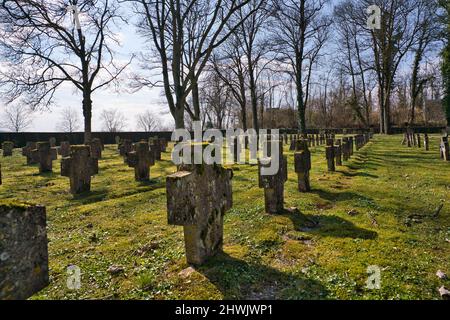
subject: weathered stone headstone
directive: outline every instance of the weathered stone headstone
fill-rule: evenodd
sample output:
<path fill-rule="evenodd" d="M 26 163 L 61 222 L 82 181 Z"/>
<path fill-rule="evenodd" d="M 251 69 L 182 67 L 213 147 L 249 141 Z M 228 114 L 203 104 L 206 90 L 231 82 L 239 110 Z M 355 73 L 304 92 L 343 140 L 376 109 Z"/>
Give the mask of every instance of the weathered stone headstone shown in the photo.
<path fill-rule="evenodd" d="M 32 152 L 35 148 L 36 150 L 36 142 L 27 142 L 25 147 L 22 148 L 22 155 L 26 157 L 27 161 L 27 165 L 29 165 L 37 163 L 33 158 L 32 156 Z"/>
<path fill-rule="evenodd" d="M 273 213 L 271 214 L 279 213 L 284 209 L 284 184 L 287 180 L 287 157 L 283 155 L 282 143 L 278 141 L 278 159 L 272 156 L 263 158 L 259 160 L 258 164 L 259 174 L 259 187 L 264 188 L 265 204 L 265 209 L 267 213 Z M 278 161 L 279 164 L 277 173 L 273 175 L 263 175 L 262 167 L 270 167 L 273 161 Z"/>
<path fill-rule="evenodd" d="M 10 141 L 5 141 L 2 143 L 3 157 L 12 156 L 14 147 L 14 142 Z"/>
<path fill-rule="evenodd" d="M 91 155 L 93 158 L 100 159 L 102 158 L 102 150 L 104 150 L 104 147 L 100 139 L 98 138 L 93 138 L 90 143 L 91 151 Z"/>
<path fill-rule="evenodd" d="M 68 157 L 70 154 L 70 143 L 67 141 L 62 141 L 58 150 L 58 153 L 63 157 Z"/>
<path fill-rule="evenodd" d="M 348 161 L 350 157 L 349 145 L 349 141 L 348 137 L 343 137 L 342 140 L 342 156 L 344 161 Z"/>
<path fill-rule="evenodd" d="M 310 185 L 310 180 L 309 173 L 311 169 L 311 156 L 310 152 L 307 147 L 303 145 L 301 150 L 294 153 L 294 159 L 295 171 L 298 176 L 298 190 L 301 192 L 307 192 L 311 190 Z"/>
<path fill-rule="evenodd" d="M 120 155 L 124 157 L 124 161 L 126 164 L 127 154 L 132 151 L 133 145 L 131 140 L 127 139 L 122 139 L 119 146 L 119 151 Z"/>
<path fill-rule="evenodd" d="M 429 151 L 429 139 L 428 134 L 425 134 L 424 137 L 424 146 L 426 151 Z"/>
<path fill-rule="evenodd" d="M 56 147 L 56 138 L 54 137 L 50 137 L 49 139 L 50 147 L 52 148 Z"/>
<path fill-rule="evenodd" d="M 161 152 L 166 152 L 168 144 L 168 141 L 164 138 L 159 139 L 160 142 Z"/>
<path fill-rule="evenodd" d="M 199 165 L 181 164 L 177 173 L 168 176 L 166 180 L 168 223 L 172 225 L 181 225 L 184 229 L 184 235 L 186 255 L 188 264 L 200 265 L 221 250 L 223 245 L 223 218 L 226 211 L 232 207 L 232 171 L 217 164 L 208 165 L 204 164 Z"/>
<path fill-rule="evenodd" d="M 146 141 L 142 141 L 135 144 L 134 148 L 135 150 L 127 154 L 127 164 L 135 169 L 135 181 L 145 181 L 149 180 L 150 176 L 150 166 L 154 166 L 154 153 L 150 150 L 149 145 Z"/>
<path fill-rule="evenodd" d="M 39 163 L 39 171 L 40 173 L 47 172 L 51 172 L 52 170 L 52 161 L 57 159 L 57 152 L 56 148 L 51 148 L 50 146 L 50 142 L 37 142 L 36 147 L 36 149 L 32 151 L 32 155 L 33 161 L 35 161 Z"/>
<path fill-rule="evenodd" d="M 335 162 L 337 166 L 342 166 L 342 151 L 341 140 L 339 139 L 336 140 L 335 153 Z"/>
<path fill-rule="evenodd" d="M 350 136 L 349 139 L 349 155 L 352 156 L 354 151 L 353 152 L 354 148 L 354 140 L 353 136 Z"/>
<path fill-rule="evenodd" d="M 151 137 L 148 141 L 150 148 L 150 149 L 153 153 L 154 159 L 160 161 L 161 159 L 161 145 L 160 141 L 156 138 Z"/>
<path fill-rule="evenodd" d="M 121 142 L 121 140 L 119 136 L 115 136 L 115 141 L 118 146 L 118 148 L 117 146 L 118 150 Z"/>
<path fill-rule="evenodd" d="M 421 148 L 421 139 L 420 134 L 417 134 L 417 144 L 418 148 Z"/>
<path fill-rule="evenodd" d="M 61 160 L 61 176 L 70 177 L 70 192 L 73 194 L 78 194 L 90 191 L 91 183 L 91 176 L 92 176 L 98 173 L 98 159 L 91 156 L 91 147 L 88 145 L 78 145 L 70 147 L 70 156 L 66 157 Z"/>
<path fill-rule="evenodd" d="M 335 171 L 335 150 L 334 146 L 326 146 L 325 148 L 327 163 L 328 171 Z"/>
<path fill-rule="evenodd" d="M 0 300 L 9 300 L 26 299 L 47 286 L 49 282 L 48 265 L 48 253 L 46 227 L 46 212 L 45 207 L 19 203 L 0 202 Z"/>

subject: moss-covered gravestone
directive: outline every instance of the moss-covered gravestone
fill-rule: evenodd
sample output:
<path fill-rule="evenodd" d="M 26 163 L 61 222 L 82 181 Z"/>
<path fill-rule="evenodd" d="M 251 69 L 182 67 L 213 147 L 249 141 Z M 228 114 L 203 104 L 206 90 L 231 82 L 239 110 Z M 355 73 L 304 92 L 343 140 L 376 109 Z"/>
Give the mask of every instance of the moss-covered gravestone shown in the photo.
<path fill-rule="evenodd" d="M 232 207 L 232 170 L 223 168 L 220 164 L 201 164 L 197 165 L 189 164 L 180 164 L 178 172 L 167 177 L 166 181 L 168 220 L 168 224 L 183 226 L 187 263 L 197 265 L 201 265 L 210 257 L 222 250 L 223 242 L 223 218 L 226 211 Z"/>
<path fill-rule="evenodd" d="M 57 152 L 56 148 L 51 148 L 50 146 L 50 142 L 38 142 L 36 145 L 36 149 L 32 151 L 32 155 L 33 161 L 35 161 L 40 164 L 39 165 L 39 171 L 40 173 L 47 172 L 51 172 L 52 170 L 52 161 L 57 159 Z"/>
<path fill-rule="evenodd" d="M 0 300 L 26 299 L 39 291 L 48 285 L 49 281 L 48 268 L 48 255 L 46 225 L 46 207 L 27 204 L 0 201 Z"/>
<path fill-rule="evenodd" d="M 309 173 L 311 169 L 311 153 L 304 143 L 300 151 L 294 152 L 294 161 L 295 171 L 298 176 L 298 190 L 301 192 L 308 192 L 311 190 L 310 185 L 310 178 Z"/>
<path fill-rule="evenodd" d="M 92 176 L 98 173 L 98 159 L 91 156 L 91 150 L 90 146 L 84 145 L 80 145 L 76 146 L 71 146 L 70 151 L 70 156 L 62 159 L 61 164 L 61 176 L 70 177 L 70 192 L 73 194 L 79 194 L 85 192 L 90 191 L 91 181 L 91 176 Z"/>
<path fill-rule="evenodd" d="M 266 212 L 274 214 L 283 212 L 284 206 L 284 184 L 287 180 L 287 157 L 283 155 L 283 151 L 282 142 L 278 141 L 274 141 L 278 149 L 278 158 L 270 152 L 270 157 L 266 157 L 262 158 L 258 161 L 258 165 L 259 187 L 264 189 L 265 207 Z M 271 175 L 264 174 L 263 167 L 269 168 L 272 167 L 277 167 L 271 162 L 278 161 L 278 169 L 276 173 Z M 270 145 L 271 142 L 266 142 Z"/>
<path fill-rule="evenodd" d="M 149 180 L 150 176 L 150 166 L 154 166 L 154 155 L 149 148 L 149 144 L 145 141 L 142 141 L 135 144 L 134 148 L 135 150 L 127 154 L 127 163 L 129 167 L 133 167 L 135 170 L 135 181 L 145 181 Z"/>
<path fill-rule="evenodd" d="M 32 151 L 36 149 L 36 142 L 27 142 L 25 147 L 22 148 L 22 155 L 26 157 L 27 161 L 27 165 L 29 165 L 37 163 L 33 158 L 32 155 Z"/>
<path fill-rule="evenodd" d="M 14 142 L 10 141 L 5 141 L 2 143 L 3 157 L 12 156 L 14 147 Z"/>

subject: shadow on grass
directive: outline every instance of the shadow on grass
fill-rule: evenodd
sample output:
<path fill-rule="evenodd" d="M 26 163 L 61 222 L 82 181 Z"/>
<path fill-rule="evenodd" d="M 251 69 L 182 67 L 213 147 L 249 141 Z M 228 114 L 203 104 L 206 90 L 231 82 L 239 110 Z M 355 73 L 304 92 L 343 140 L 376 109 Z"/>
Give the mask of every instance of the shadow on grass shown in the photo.
<path fill-rule="evenodd" d="M 225 253 L 221 252 L 211 259 L 205 264 L 196 268 L 196 270 L 205 276 L 217 289 L 221 291 L 225 299 L 326 299 L 329 294 L 327 290 L 320 282 L 300 276 L 280 271 L 270 267 L 254 262 L 249 262 L 232 257 Z"/>
<path fill-rule="evenodd" d="M 377 232 L 357 227 L 351 222 L 334 215 L 330 216 L 323 215 L 317 216 L 309 216 L 305 215 L 298 210 L 284 210 L 283 215 L 291 219 L 292 222 L 296 231 L 307 232 L 309 233 L 326 237 L 362 239 L 374 239 L 378 236 Z"/>
<path fill-rule="evenodd" d="M 373 200 L 357 193 L 345 191 L 343 192 L 334 192 L 328 191 L 321 189 L 314 189 L 310 193 L 316 194 L 321 198 L 325 200 L 337 202 L 335 201 L 361 200 L 361 199 L 365 200 L 369 200 L 372 201 Z"/>
<path fill-rule="evenodd" d="M 93 190 L 79 194 L 73 196 L 72 200 L 73 200 L 80 203 L 81 204 L 88 204 L 105 200 L 107 198 L 109 191 L 108 193 L 108 188 L 102 188 L 91 191 Z"/>
<path fill-rule="evenodd" d="M 364 172 L 352 172 L 338 171 L 341 173 L 345 176 L 350 177 L 360 177 L 375 178 L 379 178 L 379 176 L 371 174 Z"/>

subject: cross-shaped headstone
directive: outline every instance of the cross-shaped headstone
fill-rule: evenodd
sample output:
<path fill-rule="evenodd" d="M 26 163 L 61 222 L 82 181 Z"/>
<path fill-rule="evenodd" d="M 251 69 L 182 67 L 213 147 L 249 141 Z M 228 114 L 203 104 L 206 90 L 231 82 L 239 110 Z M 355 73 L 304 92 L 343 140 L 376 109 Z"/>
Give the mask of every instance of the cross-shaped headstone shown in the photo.
<path fill-rule="evenodd" d="M 311 169 L 311 153 L 307 147 L 305 142 L 303 142 L 300 150 L 294 153 L 294 159 L 295 171 L 298 176 L 298 188 L 300 192 L 307 192 L 311 190 L 310 186 L 310 182 L 309 173 Z"/>
<path fill-rule="evenodd" d="M 119 147 L 119 151 L 120 155 L 124 157 L 124 161 L 126 164 L 127 154 L 132 151 L 133 145 L 131 140 L 127 139 L 123 139 L 120 143 Z"/>
<path fill-rule="evenodd" d="M 90 191 L 91 181 L 91 176 L 92 176 L 98 173 L 98 159 L 91 156 L 91 148 L 87 145 L 70 146 L 70 156 L 62 159 L 61 164 L 61 176 L 70 177 L 70 192 L 73 194 L 79 194 L 85 192 Z"/>
<path fill-rule="evenodd" d="M 133 167 L 135 170 L 135 181 L 145 181 L 149 180 L 150 176 L 150 166 L 153 166 L 155 163 L 154 159 L 154 155 L 149 148 L 149 144 L 145 141 L 141 141 L 136 143 L 134 147 L 135 150 L 127 154 L 127 163 L 129 167 Z"/>
<path fill-rule="evenodd" d="M 161 159 L 161 144 L 159 140 L 156 138 L 152 137 L 148 139 L 149 143 L 150 149 L 154 154 L 154 159 L 160 161 Z"/>
<path fill-rule="evenodd" d="M 10 141 L 5 141 L 2 143 L 3 157 L 12 156 L 14 147 L 14 142 Z"/>
<path fill-rule="evenodd" d="M 325 148 L 327 163 L 328 171 L 335 171 L 335 150 L 334 146 L 326 146 Z"/>
<path fill-rule="evenodd" d="M 32 156 L 32 150 L 36 149 L 36 142 L 27 142 L 25 147 L 22 148 L 22 155 L 26 157 L 27 161 L 27 165 L 35 164 L 36 163 L 34 160 Z"/>
<path fill-rule="evenodd" d="M 58 150 L 58 153 L 63 157 L 68 157 L 70 154 L 70 143 L 67 141 L 62 141 Z"/>
<path fill-rule="evenodd" d="M 278 159 L 269 154 L 270 157 L 261 158 L 258 162 L 259 187 L 264 189 L 265 203 L 265 209 L 267 213 L 280 213 L 284 208 L 284 184 L 287 180 L 287 157 L 283 155 L 283 145 L 281 141 L 274 141 L 276 146 L 278 147 Z M 276 174 L 272 175 L 263 175 L 262 167 L 272 167 L 272 161 L 278 161 L 278 170 Z M 271 140 L 266 143 L 271 143 Z"/>
<path fill-rule="evenodd" d="M 47 286 L 49 282 L 48 253 L 46 226 L 46 207 L 8 201 L 0 203 L 0 300 L 15 300 L 26 299 Z"/>
<path fill-rule="evenodd" d="M 339 139 L 336 140 L 335 151 L 335 161 L 337 166 L 342 166 L 342 149 L 341 140 Z"/>
<path fill-rule="evenodd" d="M 57 159 L 57 152 L 56 148 L 51 148 L 50 146 L 50 142 L 43 141 L 45 142 L 37 142 L 36 147 L 36 149 L 32 151 L 32 156 L 33 160 L 39 163 L 39 171 L 40 173 L 47 172 L 51 172 L 52 170 L 52 161 Z"/>
<path fill-rule="evenodd" d="M 448 137 L 446 136 L 442 136 L 444 137 L 441 137 L 440 151 L 441 157 L 444 161 L 450 161 L 450 155 Z"/>
<path fill-rule="evenodd" d="M 232 207 L 232 170 L 223 168 L 221 165 L 215 164 L 208 165 L 204 164 L 195 165 L 189 164 L 183 164 L 179 166 L 179 171 L 167 177 L 166 181 L 168 220 L 169 224 L 183 226 L 187 263 L 197 265 L 201 265 L 210 257 L 215 255 L 218 251 L 222 250 L 223 240 L 223 218 L 226 211 Z"/>

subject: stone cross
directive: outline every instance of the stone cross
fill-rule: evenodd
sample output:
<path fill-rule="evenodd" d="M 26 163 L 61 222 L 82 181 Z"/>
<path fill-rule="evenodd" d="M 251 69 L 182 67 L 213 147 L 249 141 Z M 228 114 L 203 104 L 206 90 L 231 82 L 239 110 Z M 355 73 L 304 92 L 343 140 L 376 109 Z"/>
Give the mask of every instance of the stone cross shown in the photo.
<path fill-rule="evenodd" d="M 13 152 L 14 144 L 14 142 L 10 141 L 5 141 L 2 143 L 3 157 L 12 156 Z"/>
<path fill-rule="evenodd" d="M 60 146 L 58 150 L 58 153 L 63 157 L 68 157 L 70 154 L 70 143 L 67 141 L 62 141 L 61 143 L 60 141 Z"/>
<path fill-rule="evenodd" d="M 226 211 L 232 207 L 232 169 L 224 169 L 221 165 L 215 164 L 208 165 L 204 164 L 199 165 L 183 164 L 179 166 L 179 171 L 167 177 L 166 184 L 168 219 L 169 224 L 183 226 L 187 263 L 195 265 L 200 265 L 221 250 L 223 246 L 223 218 Z"/>
<path fill-rule="evenodd" d="M 341 140 L 339 139 L 336 140 L 335 153 L 335 161 L 337 166 L 342 166 L 342 149 Z"/>
<path fill-rule="evenodd" d="M 124 139 L 120 142 L 119 147 L 119 151 L 120 155 L 124 157 L 124 161 L 126 164 L 127 158 L 127 154 L 132 151 L 133 145 L 132 146 L 132 141 L 128 139 Z"/>
<path fill-rule="evenodd" d="M 441 139 L 440 150 L 441 158 L 445 161 L 450 161 L 450 155 L 448 138 L 447 136 L 443 136 Z"/>
<path fill-rule="evenodd" d="M 167 147 L 168 145 L 168 141 L 164 138 L 159 139 L 160 142 L 161 152 L 166 152 Z"/>
<path fill-rule="evenodd" d="M 354 145 L 354 140 L 353 136 L 350 136 L 349 139 L 349 155 L 351 156 L 353 155 Z"/>
<path fill-rule="evenodd" d="M 51 148 L 49 142 L 38 142 L 36 145 L 36 149 L 32 151 L 32 156 L 33 160 L 39 163 L 39 171 L 40 173 L 47 172 L 51 172 L 52 170 L 52 161 L 57 159 L 57 152 L 56 148 Z"/>
<path fill-rule="evenodd" d="M 294 159 L 295 171 L 298 176 L 298 190 L 301 192 L 308 192 L 311 190 L 310 186 L 310 182 L 309 173 L 311 169 L 311 154 L 304 142 L 300 150 L 294 153 Z"/>
<path fill-rule="evenodd" d="M 160 161 L 161 159 L 161 145 L 160 141 L 156 138 L 151 137 L 148 141 L 149 141 L 150 149 L 154 154 L 154 159 Z"/>
<path fill-rule="evenodd" d="M 296 143 L 297 140 L 296 135 L 294 135 L 291 140 L 290 145 L 289 151 L 290 149 L 290 151 L 294 151 L 296 149 L 296 145 L 297 141 Z"/>
<path fill-rule="evenodd" d="M 129 167 L 133 167 L 135 170 L 135 181 L 145 181 L 149 180 L 150 176 L 150 166 L 153 166 L 155 163 L 154 158 L 154 154 L 149 148 L 149 144 L 145 141 L 141 141 L 136 143 L 134 147 L 134 151 L 128 153 L 127 158 L 127 163 Z"/>
<path fill-rule="evenodd" d="M 93 158 L 100 159 L 102 158 L 102 152 L 104 149 L 104 147 L 100 139 L 98 138 L 93 138 L 90 143 L 91 151 L 91 155 Z"/>
<path fill-rule="evenodd" d="M 62 159 L 61 164 L 61 176 L 70 177 L 70 192 L 73 194 L 78 194 L 90 191 L 91 183 L 91 176 L 92 176 L 98 173 L 98 159 L 91 156 L 91 147 L 88 145 L 78 145 L 70 147 L 70 156 Z"/>
<path fill-rule="evenodd" d="M 56 147 L 56 138 L 54 137 L 50 137 L 49 139 L 50 147 L 52 148 Z"/>
<path fill-rule="evenodd" d="M 335 150 L 334 146 L 326 146 L 325 148 L 327 163 L 328 171 L 335 171 Z"/>
<path fill-rule="evenodd" d="M 273 213 L 271 214 L 281 213 L 284 208 L 284 184 L 287 180 L 287 157 L 283 155 L 283 149 L 282 144 L 280 141 L 278 144 L 279 156 L 278 160 L 271 156 L 263 158 L 259 160 L 258 165 L 259 187 L 264 188 L 265 204 L 265 209 L 267 213 Z M 279 168 L 277 173 L 273 175 L 262 175 L 262 167 L 270 167 L 272 161 L 278 161 L 279 165 Z"/>
<path fill-rule="evenodd" d="M 429 151 L 429 139 L 428 134 L 424 134 L 424 146 L 426 151 Z"/>
<path fill-rule="evenodd" d="M 27 165 L 35 164 L 37 162 L 33 159 L 32 154 L 32 150 L 36 149 L 36 143 L 34 142 L 27 142 L 25 147 L 22 148 L 22 155 L 26 157 L 27 161 Z"/>
<path fill-rule="evenodd" d="M 21 203 L 16 203 L 11 200 L 0 202 L 0 300 L 20 300 L 28 298 L 47 286 L 49 282 L 48 253 L 46 226 L 46 211 L 45 207 Z"/>

